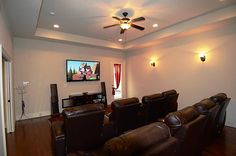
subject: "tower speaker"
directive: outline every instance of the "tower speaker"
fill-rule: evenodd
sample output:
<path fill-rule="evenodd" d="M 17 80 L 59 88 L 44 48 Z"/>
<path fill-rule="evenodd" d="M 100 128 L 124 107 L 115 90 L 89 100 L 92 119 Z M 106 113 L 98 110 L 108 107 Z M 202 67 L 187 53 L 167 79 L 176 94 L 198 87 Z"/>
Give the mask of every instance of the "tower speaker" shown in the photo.
<path fill-rule="evenodd" d="M 101 91 L 103 98 L 103 102 L 105 106 L 106 108 L 107 106 L 107 102 L 106 89 L 105 82 L 101 82 Z"/>
<path fill-rule="evenodd" d="M 51 114 L 54 115 L 59 113 L 58 98 L 57 84 L 50 84 L 51 94 Z"/>

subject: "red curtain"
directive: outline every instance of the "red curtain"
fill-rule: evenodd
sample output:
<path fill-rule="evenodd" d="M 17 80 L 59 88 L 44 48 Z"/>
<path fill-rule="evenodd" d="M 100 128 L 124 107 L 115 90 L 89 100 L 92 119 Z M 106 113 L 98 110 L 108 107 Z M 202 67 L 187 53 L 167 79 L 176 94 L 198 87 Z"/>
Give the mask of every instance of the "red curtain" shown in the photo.
<path fill-rule="evenodd" d="M 118 89 L 120 84 L 121 76 L 121 64 L 114 64 L 115 75 L 116 85 L 115 89 Z"/>

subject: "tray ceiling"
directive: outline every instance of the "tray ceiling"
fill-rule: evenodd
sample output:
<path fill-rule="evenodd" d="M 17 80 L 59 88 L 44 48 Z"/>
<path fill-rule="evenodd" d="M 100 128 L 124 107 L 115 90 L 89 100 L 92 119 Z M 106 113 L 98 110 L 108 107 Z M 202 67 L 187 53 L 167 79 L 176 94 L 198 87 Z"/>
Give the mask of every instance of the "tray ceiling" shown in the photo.
<path fill-rule="evenodd" d="M 123 49 L 126 44 L 133 43 L 137 40 L 141 40 L 146 37 L 174 26 L 178 24 L 216 11 L 225 7 L 228 7 L 235 4 L 236 0 L 128 0 L 91 0 L 87 1 L 81 0 L 42 0 L 36 0 L 33 2 L 30 0 L 9 0 L 5 2 L 6 4 L 6 8 L 10 21 L 15 36 L 36 36 L 48 38 L 64 40 L 70 42 L 77 39 L 79 44 L 82 39 L 81 43 L 94 45 L 97 46 L 104 44 L 105 47 L 109 45 L 114 48 Z M 121 13 L 125 11 L 129 13 L 128 18 L 134 18 L 142 16 L 146 18 L 146 21 L 137 22 L 136 24 L 146 27 L 143 32 L 133 28 L 128 29 L 124 34 L 120 34 L 120 30 L 119 26 L 106 29 L 102 27 L 112 24 L 118 23 L 119 22 L 111 17 L 116 16 L 123 18 Z M 54 23 L 61 26 L 57 29 L 53 27 Z M 23 16 L 24 14 L 30 17 L 25 19 Z M 154 28 L 153 24 L 157 23 L 158 27 Z M 124 40 L 121 42 L 117 42 L 120 38 Z M 51 12 L 55 13 L 53 16 Z"/>

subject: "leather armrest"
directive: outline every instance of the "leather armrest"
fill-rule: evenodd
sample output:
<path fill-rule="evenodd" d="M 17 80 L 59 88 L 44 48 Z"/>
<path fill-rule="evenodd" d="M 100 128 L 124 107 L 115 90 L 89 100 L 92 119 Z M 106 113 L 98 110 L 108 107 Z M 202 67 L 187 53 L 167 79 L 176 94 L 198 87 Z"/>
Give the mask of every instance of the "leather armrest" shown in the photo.
<path fill-rule="evenodd" d="M 106 125 L 110 123 L 109 118 L 109 116 L 108 115 L 104 115 L 104 121 L 103 125 Z"/>
<path fill-rule="evenodd" d="M 64 156 L 66 155 L 65 150 L 65 136 L 63 126 L 63 122 L 61 121 L 56 121 L 51 123 L 52 139 L 52 144 L 53 152 L 55 156 Z"/>
<path fill-rule="evenodd" d="M 114 123 L 111 121 L 110 121 L 108 116 L 106 115 L 104 115 L 103 131 L 103 138 L 104 142 L 113 137 L 116 135 L 114 127 Z"/>
<path fill-rule="evenodd" d="M 165 118 L 159 118 L 158 117 L 157 122 L 160 122 L 165 123 Z"/>

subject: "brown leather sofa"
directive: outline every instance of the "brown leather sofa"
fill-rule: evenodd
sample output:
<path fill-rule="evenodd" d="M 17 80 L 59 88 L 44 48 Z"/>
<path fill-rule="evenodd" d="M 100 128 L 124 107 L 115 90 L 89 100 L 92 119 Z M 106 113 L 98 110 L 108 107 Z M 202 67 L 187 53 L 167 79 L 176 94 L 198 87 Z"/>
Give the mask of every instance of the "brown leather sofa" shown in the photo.
<path fill-rule="evenodd" d="M 167 99 L 167 106 L 168 108 L 166 110 L 166 114 L 168 114 L 168 113 L 177 111 L 178 107 L 178 103 L 177 100 L 179 95 L 176 90 L 172 89 L 173 90 L 167 90 L 169 91 L 162 92 L 162 95 L 166 97 Z"/>
<path fill-rule="evenodd" d="M 177 142 L 177 140 L 170 135 L 169 129 L 164 123 L 156 122 L 158 123 L 153 123 L 136 129 L 129 132 L 118 137 L 116 137 L 110 140 L 105 143 L 104 148 L 105 151 L 108 156 L 148 156 L 152 155 L 165 156 L 174 156 Z"/>
<path fill-rule="evenodd" d="M 202 148 L 203 132 L 206 122 L 206 116 L 204 115 L 200 115 L 200 113 L 194 107 L 190 106 L 181 110 L 174 112 L 168 114 L 165 118 L 165 122 L 168 126 L 170 129 L 172 136 L 176 137 L 178 139 L 177 156 L 199 156 L 201 152 Z"/>
<path fill-rule="evenodd" d="M 154 95 L 145 96 L 142 98 L 143 108 L 144 113 L 146 117 L 146 122 L 149 123 L 158 121 L 158 119 L 163 118 L 167 115 L 167 109 L 170 109 L 167 106 L 167 98 L 161 94 L 152 94 Z"/>
<path fill-rule="evenodd" d="M 206 115 L 207 119 L 207 121 L 204 132 L 204 144 L 207 145 L 213 140 L 214 136 L 214 132 L 216 129 L 217 115 L 219 111 L 219 105 L 216 105 L 212 100 L 208 99 L 204 99 L 198 103 L 194 104 L 194 107 L 197 108 L 198 112 L 204 115 Z"/>
<path fill-rule="evenodd" d="M 109 116 L 109 119 L 114 125 L 115 130 L 117 135 L 119 135 L 125 132 L 126 131 L 134 129 L 143 125 L 142 121 L 141 112 L 141 103 L 140 103 L 138 98 L 134 97 L 132 98 L 130 98 L 113 101 L 111 104 L 111 107 L 112 111 Z"/>
<path fill-rule="evenodd" d="M 93 149 L 103 144 L 104 139 L 103 138 L 103 132 L 104 112 L 104 108 L 102 104 L 88 104 L 84 105 L 80 105 L 82 106 L 68 108 L 63 110 L 64 122 L 65 131 L 66 145 L 66 153 L 68 153 L 80 150 L 86 150 Z"/>
<path fill-rule="evenodd" d="M 223 129 L 225 125 L 226 117 L 226 110 L 231 99 L 230 97 L 229 99 L 225 93 L 219 93 L 209 98 L 212 100 L 218 105 L 220 106 L 219 113 L 217 115 L 216 131 L 215 132 L 216 135 L 220 135 L 221 134 Z"/>
<path fill-rule="evenodd" d="M 68 156 L 174 156 L 176 151 L 177 139 L 173 137 L 171 137 L 169 130 L 169 129 L 164 123 L 156 122 L 136 129 L 128 132 L 117 137 L 111 139 L 107 141 L 103 147 L 99 149 L 93 151 L 87 152 L 78 151 L 74 153 L 69 154 Z"/>

